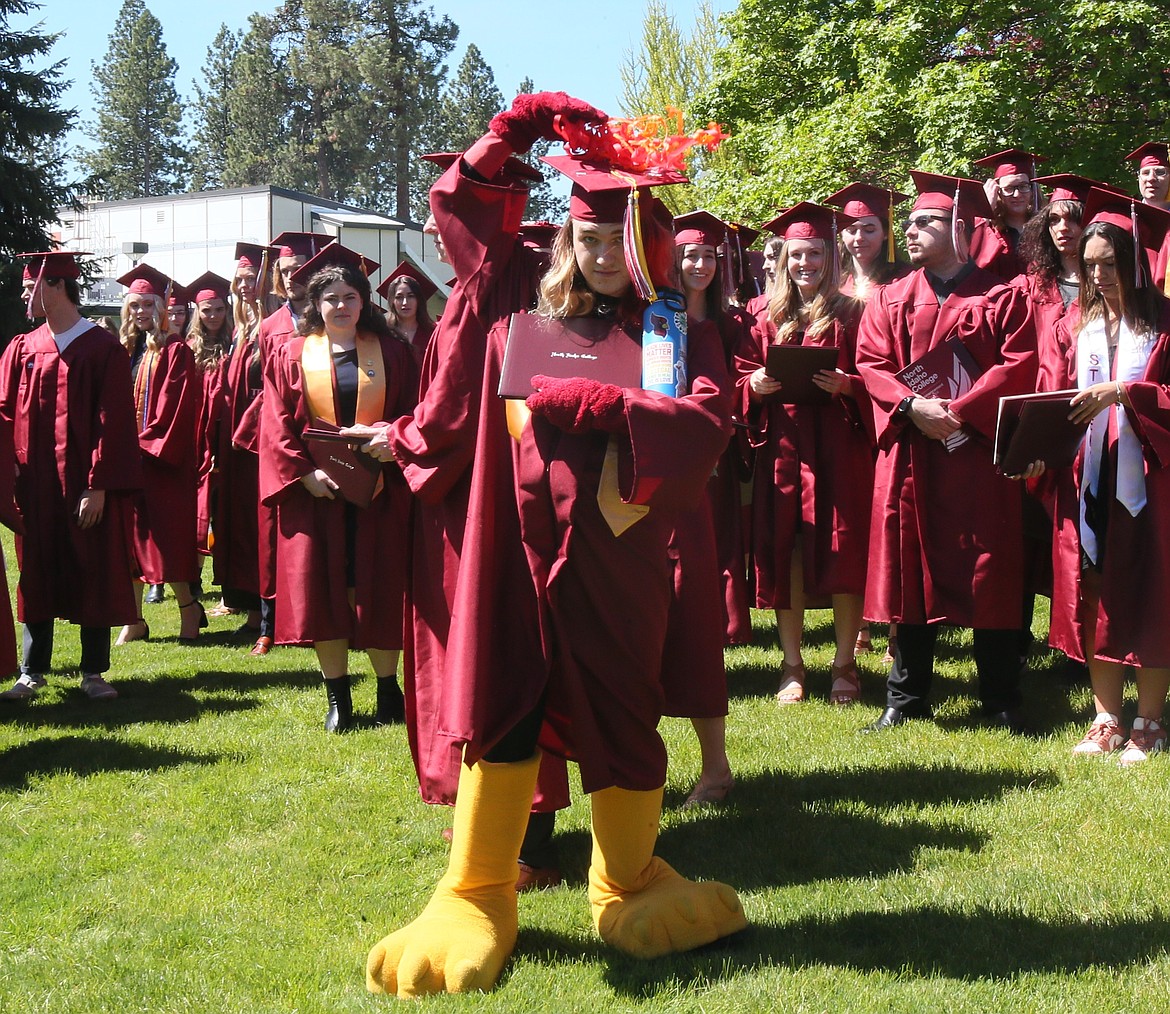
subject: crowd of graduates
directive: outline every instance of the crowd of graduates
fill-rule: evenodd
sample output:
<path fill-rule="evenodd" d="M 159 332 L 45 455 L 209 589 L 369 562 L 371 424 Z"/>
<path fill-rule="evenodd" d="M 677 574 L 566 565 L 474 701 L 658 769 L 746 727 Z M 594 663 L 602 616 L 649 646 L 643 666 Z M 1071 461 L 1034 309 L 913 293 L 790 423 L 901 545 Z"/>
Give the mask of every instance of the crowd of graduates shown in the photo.
<path fill-rule="evenodd" d="M 492 986 L 516 939 L 516 888 L 557 882 L 551 816 L 569 801 L 565 759 L 575 760 L 594 815 L 589 897 L 602 939 L 644 958 L 700 945 L 746 925 L 731 887 L 689 882 L 653 855 L 668 760 L 656 727 L 663 713 L 691 719 L 702 750 L 702 771 L 687 803 L 720 803 L 735 786 L 725 743 L 727 690 L 722 648 L 751 640 L 750 607 L 775 611 L 782 657 L 775 700 L 794 707 L 814 692 L 801 652 L 806 608 L 832 607 L 836 646 L 825 689 L 832 704 L 850 706 L 862 696 L 856 652 L 870 650 L 870 622 L 889 635 L 887 706 L 868 732 L 927 718 L 936 638 L 941 626 L 971 627 L 982 716 L 1012 734 L 1029 727 L 1020 688 L 1037 593 L 1052 597 L 1050 644 L 1087 667 L 1097 712 L 1075 751 L 1137 763 L 1164 749 L 1170 637 L 1159 611 L 1170 596 L 1170 307 L 1162 293 L 1170 255 L 1170 156 L 1164 143 L 1135 150 L 1140 197 L 1070 174 L 1038 175 L 1040 156 L 1010 148 L 974 163 L 982 181 L 915 171 L 912 197 L 865 182 L 783 210 L 759 231 L 699 211 L 671 219 L 650 188 L 684 180 L 675 169 L 628 163 L 602 144 L 604 115 L 558 92 L 520 97 L 465 154 L 443 156 L 427 228 L 455 279 L 440 322 L 426 315 L 433 285 L 405 262 L 371 293 L 372 262 L 324 235 L 285 232 L 268 246 L 240 245 L 233 279 L 207 274 L 185 286 L 142 264 L 119 280 L 128 287 L 116 338 L 80 317 L 75 253 L 28 254 L 24 283 L 30 316 L 46 323 L 12 342 L 0 363 L 0 510 L 18 534 L 23 660 L 4 701 L 33 699 L 49 671 L 54 618 L 81 624 L 83 691 L 111 699 L 110 646 L 148 637 L 143 589 L 170 583 L 181 615 L 180 641 L 196 641 L 209 616 L 240 615 L 259 660 L 277 645 L 312 646 L 326 687 L 328 732 L 352 726 L 348 651 L 366 651 L 377 679 L 377 723 L 407 722 L 423 799 L 456 805 L 450 867 L 421 916 L 370 952 L 368 987 L 406 995 Z M 1006 475 L 992 454 L 1002 397 L 1065 391 L 1067 415 L 1086 432 L 1074 463 L 1039 458 Z M 619 350 L 675 316 L 686 317 L 685 385 L 672 397 L 622 379 Z M 564 226 L 521 222 L 532 169 L 515 158 L 540 137 L 573 139 L 573 154 L 544 159 L 574 182 Z M 527 314 L 603 364 L 588 379 L 544 362 L 526 371 L 521 396 L 498 396 Z M 207 611 L 197 596 L 201 553 L 210 554 L 221 603 Z M 1127 670 L 1137 682 L 1137 712 L 1127 729 L 1121 707 Z M 801 373 L 803 351 L 822 355 Z"/>

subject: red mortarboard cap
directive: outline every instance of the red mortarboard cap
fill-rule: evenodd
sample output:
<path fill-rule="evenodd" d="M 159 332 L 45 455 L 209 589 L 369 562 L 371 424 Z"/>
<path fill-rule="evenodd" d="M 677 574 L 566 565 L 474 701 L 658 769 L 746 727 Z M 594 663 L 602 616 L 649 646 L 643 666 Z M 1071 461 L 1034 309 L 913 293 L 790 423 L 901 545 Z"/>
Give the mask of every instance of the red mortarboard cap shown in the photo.
<path fill-rule="evenodd" d="M 742 247 L 747 248 L 761 235 L 760 231 L 739 223 L 726 223 L 728 231 L 728 239 L 737 236 Z"/>
<path fill-rule="evenodd" d="M 788 209 L 763 226 L 786 241 L 795 239 L 820 239 L 831 243 L 835 236 L 836 210 L 819 205 L 803 201 Z"/>
<path fill-rule="evenodd" d="M 1160 249 L 1170 228 L 1170 212 L 1154 206 L 1142 203 L 1139 199 L 1110 190 L 1094 187 L 1088 192 L 1082 217 L 1082 225 L 1086 226 L 1098 222 L 1107 222 L 1132 232 L 1136 222 L 1137 232 L 1135 239 L 1151 256 Z"/>
<path fill-rule="evenodd" d="M 561 226 L 545 221 L 522 222 L 517 233 L 524 246 L 540 250 L 550 250 L 555 239 L 556 233 L 560 230 Z"/>
<path fill-rule="evenodd" d="M 974 165 L 987 170 L 990 176 L 995 179 L 1018 174 L 1025 174 L 1030 178 L 1034 177 L 1036 164 L 1047 161 L 1046 157 L 1015 148 L 1010 148 L 974 161 Z"/>
<path fill-rule="evenodd" d="M 23 279 L 34 280 L 40 275 L 51 278 L 76 279 L 80 277 L 80 265 L 76 259 L 89 253 L 70 251 L 45 251 L 19 254 L 15 256 L 28 260 L 23 269 Z"/>
<path fill-rule="evenodd" d="M 326 267 L 334 265 L 355 267 L 368 277 L 372 273 L 377 270 L 379 264 L 344 246 L 337 241 L 333 241 L 301 266 L 297 270 L 290 278 L 296 284 L 307 284 L 314 274 Z"/>
<path fill-rule="evenodd" d="M 542 156 L 542 161 L 570 179 L 573 184 L 570 199 L 570 216 L 581 221 L 615 223 L 624 221 L 631 188 L 642 190 L 656 186 L 690 183 L 685 175 L 675 170 L 661 169 L 645 172 L 626 170 L 608 163 L 582 160 L 569 155 Z"/>
<path fill-rule="evenodd" d="M 258 271 L 263 267 L 267 256 L 267 263 L 271 265 L 279 252 L 274 248 L 246 242 L 237 242 L 234 255 L 237 259 L 237 268 L 249 266 Z"/>
<path fill-rule="evenodd" d="M 298 256 L 311 257 L 333 241 L 334 237 L 327 234 L 285 231 L 271 241 L 271 246 L 277 248 L 277 257 L 294 257 Z"/>
<path fill-rule="evenodd" d="M 192 302 L 197 304 L 203 301 L 215 298 L 219 298 L 227 302 L 229 298 L 230 288 L 230 282 L 226 279 L 213 272 L 209 271 L 201 275 L 185 287 L 190 294 Z"/>
<path fill-rule="evenodd" d="M 911 170 L 911 175 L 918 193 L 913 206 L 914 212 L 926 208 L 954 211 L 957 191 L 960 204 L 959 217 L 964 219 L 969 226 L 973 226 L 975 217 L 991 218 L 993 214 L 982 184 L 975 180 Z"/>
<path fill-rule="evenodd" d="M 676 246 L 691 244 L 719 246 L 726 240 L 728 229 L 723 221 L 707 211 L 701 210 L 674 217 L 673 223 Z"/>
<path fill-rule="evenodd" d="M 1139 169 L 1151 166 L 1170 166 L 1170 146 L 1165 142 L 1146 142 L 1123 158 L 1127 161 L 1139 161 Z"/>
<path fill-rule="evenodd" d="M 421 293 L 421 298 L 424 303 L 439 290 L 437 286 L 408 262 L 403 260 L 397 266 L 379 285 L 376 291 L 384 300 L 391 301 L 391 290 L 398 278 L 407 277 L 414 279 L 420 287 Z"/>
<path fill-rule="evenodd" d="M 176 282 L 172 281 L 166 296 L 167 306 L 185 306 L 191 302 L 190 290 Z"/>
<path fill-rule="evenodd" d="M 1091 179 L 1076 174 L 1063 173 L 1033 178 L 1033 182 L 1044 185 L 1050 190 L 1048 204 L 1060 201 L 1073 201 L 1084 202 L 1090 190 L 1094 187 L 1110 188 Z"/>
<path fill-rule="evenodd" d="M 144 263 L 138 265 L 122 276 L 117 279 L 118 283 L 126 286 L 131 293 L 142 294 L 151 294 L 161 298 L 166 298 L 168 294 L 168 287 L 175 285 L 168 276 L 150 265 Z"/>
<path fill-rule="evenodd" d="M 874 216 L 891 222 L 893 206 L 909 200 L 909 196 L 893 190 L 866 183 L 855 182 L 824 199 L 824 203 L 841 209 L 841 218 L 850 222 L 868 216 Z"/>
<path fill-rule="evenodd" d="M 536 183 L 543 182 L 544 176 L 539 170 L 520 159 L 510 155 L 506 160 L 504 168 L 511 174 L 521 179 Z M 461 157 L 463 153 L 442 152 L 423 154 L 421 158 L 437 166 L 444 172 Z"/>

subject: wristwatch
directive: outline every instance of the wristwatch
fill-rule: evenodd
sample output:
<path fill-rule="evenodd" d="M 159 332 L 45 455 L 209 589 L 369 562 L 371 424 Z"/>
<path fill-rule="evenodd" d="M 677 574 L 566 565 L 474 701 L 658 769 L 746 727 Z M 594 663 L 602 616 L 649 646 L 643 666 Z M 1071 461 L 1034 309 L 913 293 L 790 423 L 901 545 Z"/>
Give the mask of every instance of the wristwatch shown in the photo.
<path fill-rule="evenodd" d="M 895 410 L 894 415 L 897 419 L 902 420 L 906 419 L 910 410 L 912 403 L 915 399 L 915 396 L 911 395 L 902 399 Z"/>

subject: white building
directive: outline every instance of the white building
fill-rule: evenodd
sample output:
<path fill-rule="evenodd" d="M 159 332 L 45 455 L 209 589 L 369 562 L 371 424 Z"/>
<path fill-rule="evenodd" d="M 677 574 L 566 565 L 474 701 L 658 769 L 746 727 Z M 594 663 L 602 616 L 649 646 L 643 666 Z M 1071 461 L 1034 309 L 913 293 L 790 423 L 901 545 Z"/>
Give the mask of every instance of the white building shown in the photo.
<path fill-rule="evenodd" d="M 88 204 L 79 212 L 69 208 L 59 209 L 60 227 L 51 232 L 63 248 L 93 253 L 102 275 L 83 297 L 87 304 L 120 304 L 123 288 L 113 281 L 139 263 L 147 263 L 184 285 L 209 270 L 231 279 L 235 266 L 234 248 L 238 240 L 263 245 L 284 231 L 326 233 L 381 265 L 370 279 L 374 287 L 403 260 L 409 261 L 440 288 L 430 305 L 433 316 L 440 312 L 449 290 L 450 268 L 440 263 L 432 238 L 424 234 L 420 225 L 272 185 Z"/>

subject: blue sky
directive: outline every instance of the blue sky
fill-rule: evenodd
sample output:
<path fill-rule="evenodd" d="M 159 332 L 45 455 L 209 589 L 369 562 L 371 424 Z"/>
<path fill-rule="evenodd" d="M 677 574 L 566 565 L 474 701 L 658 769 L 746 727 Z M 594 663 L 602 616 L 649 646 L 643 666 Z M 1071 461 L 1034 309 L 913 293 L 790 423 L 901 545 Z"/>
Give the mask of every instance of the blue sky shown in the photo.
<path fill-rule="evenodd" d="M 535 3 L 489 2 L 482 0 L 432 0 L 436 14 L 449 16 L 461 29 L 449 66 L 456 67 L 468 43 L 475 42 L 494 72 L 497 85 L 509 100 L 525 76 L 531 77 L 538 89 L 564 90 L 589 101 L 613 115 L 618 115 L 621 86 L 619 67 L 628 50 L 639 40 L 644 6 L 636 0 L 539 0 Z M 81 124 L 92 115 L 93 101 L 89 86 L 92 63 L 103 58 L 122 0 L 41 0 L 43 6 L 30 17 L 12 19 L 11 27 L 20 30 L 40 20 L 47 32 L 63 32 L 53 51 L 53 58 L 66 60 L 65 76 L 74 82 L 63 104 L 78 109 Z M 177 85 L 183 98 L 193 98 L 192 84 L 202 68 L 208 48 L 222 22 L 232 29 L 245 28 L 249 14 L 256 10 L 270 12 L 279 5 L 273 0 L 251 4 L 237 0 L 201 0 L 196 4 L 166 0 L 147 0 L 146 5 L 161 22 L 168 52 L 178 63 Z M 667 6 L 685 32 L 692 24 L 699 0 L 667 0 Z M 711 0 L 717 14 L 733 9 L 735 0 Z M 74 143 L 87 147 L 86 134 L 75 130 Z M 563 38 L 555 38 L 555 30 L 571 24 Z"/>

